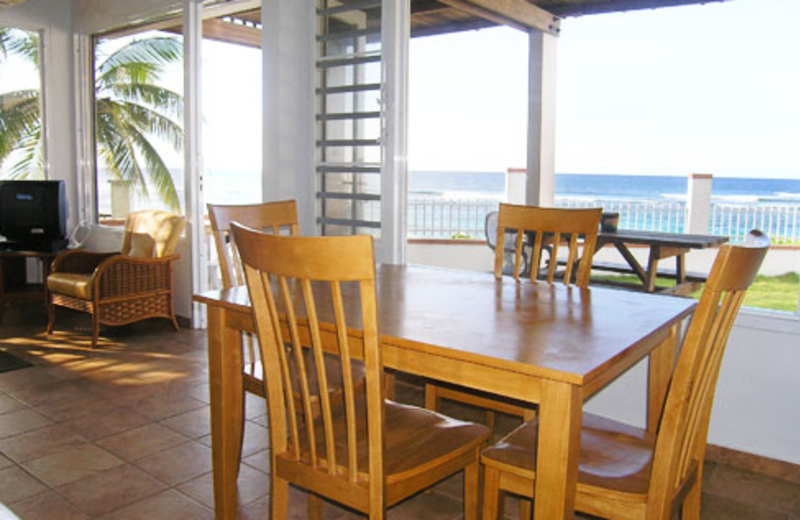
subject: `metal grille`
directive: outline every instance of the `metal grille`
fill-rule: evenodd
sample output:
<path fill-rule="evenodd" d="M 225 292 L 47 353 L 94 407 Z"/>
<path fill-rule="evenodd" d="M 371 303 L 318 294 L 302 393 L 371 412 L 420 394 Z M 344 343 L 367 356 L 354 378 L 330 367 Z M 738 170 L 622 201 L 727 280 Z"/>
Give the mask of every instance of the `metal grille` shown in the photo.
<path fill-rule="evenodd" d="M 318 21 L 317 44 L 317 140 L 318 222 L 322 235 L 380 234 L 381 168 L 381 133 L 382 127 L 381 96 L 381 0 L 364 0 L 344 3 L 340 0 L 319 0 L 317 12 Z"/>

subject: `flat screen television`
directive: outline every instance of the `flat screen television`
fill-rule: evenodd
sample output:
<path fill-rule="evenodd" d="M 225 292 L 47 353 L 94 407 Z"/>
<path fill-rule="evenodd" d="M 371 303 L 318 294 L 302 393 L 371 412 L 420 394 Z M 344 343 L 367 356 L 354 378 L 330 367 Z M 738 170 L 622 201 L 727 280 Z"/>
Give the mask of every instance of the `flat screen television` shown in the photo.
<path fill-rule="evenodd" d="M 6 239 L 6 243 L 0 243 L 0 249 L 51 251 L 62 249 L 66 246 L 68 209 L 65 182 L 52 180 L 0 180 L 0 234 Z"/>

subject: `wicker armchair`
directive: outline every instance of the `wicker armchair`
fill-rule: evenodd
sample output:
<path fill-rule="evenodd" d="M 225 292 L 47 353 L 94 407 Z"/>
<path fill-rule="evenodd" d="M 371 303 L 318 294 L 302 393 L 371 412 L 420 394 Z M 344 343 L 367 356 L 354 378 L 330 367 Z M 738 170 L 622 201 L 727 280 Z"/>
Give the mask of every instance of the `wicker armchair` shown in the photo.
<path fill-rule="evenodd" d="M 126 221 L 121 253 L 100 253 L 77 250 L 64 251 L 54 261 L 47 282 L 49 319 L 47 329 L 48 334 L 52 334 L 55 318 L 55 306 L 61 306 L 92 314 L 92 348 L 96 347 L 100 325 L 122 325 L 154 317 L 162 317 L 170 320 L 177 331 L 178 325 L 174 314 L 172 264 L 180 256 L 172 254 L 185 224 L 185 218 L 161 211 L 148 210 L 130 214 Z"/>

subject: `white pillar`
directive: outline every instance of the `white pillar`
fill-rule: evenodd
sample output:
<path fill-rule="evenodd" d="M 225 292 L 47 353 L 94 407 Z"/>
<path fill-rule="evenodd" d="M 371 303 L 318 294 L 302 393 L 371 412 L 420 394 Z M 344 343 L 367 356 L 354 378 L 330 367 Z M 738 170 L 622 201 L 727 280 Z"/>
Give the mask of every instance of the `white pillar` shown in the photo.
<path fill-rule="evenodd" d="M 315 47 L 316 25 L 315 2 L 308 0 L 262 0 L 263 126 L 263 173 L 262 198 L 266 201 L 297 199 L 301 232 L 305 235 L 315 234 L 316 227 L 315 120 Z"/>
<path fill-rule="evenodd" d="M 709 225 L 711 213 L 712 182 L 713 174 L 704 174 L 694 173 L 689 176 L 687 199 L 687 223 L 685 227 L 685 232 L 692 234 L 707 234 L 709 231 Z"/>
<path fill-rule="evenodd" d="M 526 194 L 527 172 L 525 168 L 508 168 L 506 173 L 505 182 L 505 203 L 524 205 Z"/>
<path fill-rule="evenodd" d="M 555 114 L 557 37 L 537 30 L 530 30 L 529 81 L 529 104 L 527 184 L 526 200 L 528 205 L 547 206 L 554 206 L 555 162 Z"/>

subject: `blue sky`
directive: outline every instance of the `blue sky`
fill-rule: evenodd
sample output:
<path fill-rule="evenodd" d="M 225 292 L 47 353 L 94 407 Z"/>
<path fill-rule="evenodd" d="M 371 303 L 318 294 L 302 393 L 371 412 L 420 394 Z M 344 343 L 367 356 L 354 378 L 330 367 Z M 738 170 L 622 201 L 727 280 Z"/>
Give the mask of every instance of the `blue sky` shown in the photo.
<path fill-rule="evenodd" d="M 557 172 L 684 175 L 697 171 L 722 176 L 800 178 L 800 29 L 800 0 L 734 0 L 722 3 L 564 19 L 558 44 L 557 145 Z M 527 99 L 527 37 L 518 31 L 502 28 L 411 41 L 411 92 L 410 165 L 411 169 L 494 171 L 524 165 Z"/>

